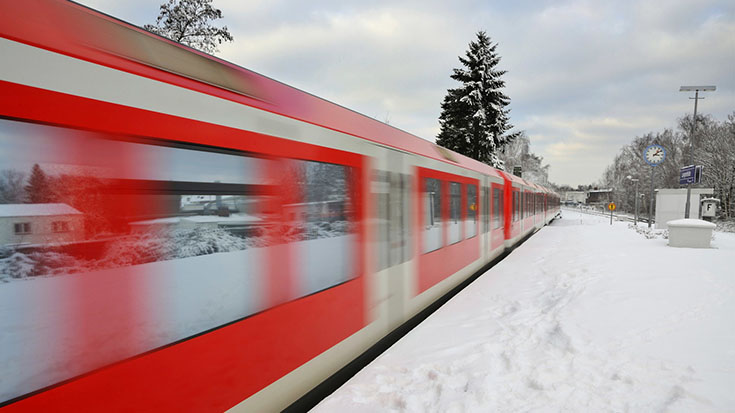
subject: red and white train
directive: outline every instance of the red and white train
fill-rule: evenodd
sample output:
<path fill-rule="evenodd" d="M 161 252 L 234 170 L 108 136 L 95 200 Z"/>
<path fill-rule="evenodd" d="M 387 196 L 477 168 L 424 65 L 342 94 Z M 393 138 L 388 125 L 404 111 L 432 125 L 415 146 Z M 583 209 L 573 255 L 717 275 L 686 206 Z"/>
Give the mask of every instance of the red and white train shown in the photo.
<path fill-rule="evenodd" d="M 75 3 L 59 0 L 0 2 L 0 259 L 0 406 L 11 411 L 223 411 L 275 411 L 287 406 L 516 243 L 551 221 L 560 212 L 557 194 L 382 123 L 240 67 L 177 44 Z"/>

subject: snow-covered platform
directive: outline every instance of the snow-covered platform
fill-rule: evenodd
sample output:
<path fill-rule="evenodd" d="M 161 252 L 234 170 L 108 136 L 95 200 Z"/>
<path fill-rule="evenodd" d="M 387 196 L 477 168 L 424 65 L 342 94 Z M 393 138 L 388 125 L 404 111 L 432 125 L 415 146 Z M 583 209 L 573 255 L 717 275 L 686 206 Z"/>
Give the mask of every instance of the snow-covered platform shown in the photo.
<path fill-rule="evenodd" d="M 562 219 L 543 229 L 426 320 L 315 408 L 315 412 L 352 412 L 399 411 L 422 412 L 555 411 L 647 411 L 717 412 L 735 411 L 735 234 L 716 232 L 711 249 L 669 248 L 663 236 L 654 237 L 623 222 L 609 223 L 609 218 L 564 211 Z"/>

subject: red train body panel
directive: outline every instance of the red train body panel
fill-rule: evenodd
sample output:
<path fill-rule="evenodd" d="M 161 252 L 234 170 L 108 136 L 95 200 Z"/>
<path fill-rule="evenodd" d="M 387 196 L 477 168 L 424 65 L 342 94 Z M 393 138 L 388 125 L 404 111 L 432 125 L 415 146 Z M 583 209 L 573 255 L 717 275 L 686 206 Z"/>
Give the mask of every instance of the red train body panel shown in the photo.
<path fill-rule="evenodd" d="M 47 193 L 29 184 L 23 193 L 0 207 L 0 255 L 0 314 L 0 330 L 6 332 L 0 352 L 0 365 L 9 366 L 0 385 L 0 406 L 7 411 L 151 410 L 280 410 L 492 260 L 558 214 L 558 197 L 552 192 L 347 109 L 236 66 L 149 34 L 138 28 L 67 1 L 35 0 L 0 4 L 0 94 L 0 142 L 4 169 L 22 177 L 44 175 L 49 189 Z"/>

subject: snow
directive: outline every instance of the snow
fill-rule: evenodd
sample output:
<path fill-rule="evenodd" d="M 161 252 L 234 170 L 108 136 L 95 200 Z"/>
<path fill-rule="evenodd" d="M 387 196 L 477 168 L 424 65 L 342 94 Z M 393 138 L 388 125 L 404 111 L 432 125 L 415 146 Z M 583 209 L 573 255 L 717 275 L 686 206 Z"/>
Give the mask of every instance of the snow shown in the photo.
<path fill-rule="evenodd" d="M 66 204 L 62 203 L 44 203 L 40 204 L 0 204 L 0 217 L 17 217 L 40 216 L 71 215 L 81 215 L 81 212 Z"/>
<path fill-rule="evenodd" d="M 201 223 L 235 224 L 256 223 L 263 222 L 263 219 L 259 217 L 243 213 L 236 213 L 226 217 L 211 215 L 198 215 L 179 217 L 170 217 L 131 222 L 130 225 L 145 225 L 168 224 L 177 224 L 182 222 Z"/>
<path fill-rule="evenodd" d="M 595 412 L 640 411 L 718 412 L 735 410 L 735 328 L 735 234 L 717 232 L 710 249 L 669 248 L 666 239 L 655 235 L 648 238 L 623 221 L 609 225 L 609 218 L 564 210 L 564 217 L 545 227 L 408 334 L 315 408 L 314 412 L 349 412 L 402 411 L 414 412 L 563 411 Z"/>
<path fill-rule="evenodd" d="M 667 224 L 670 227 L 683 227 L 694 228 L 713 229 L 717 226 L 713 223 L 698 219 L 680 219 L 676 220 L 668 221 Z"/>

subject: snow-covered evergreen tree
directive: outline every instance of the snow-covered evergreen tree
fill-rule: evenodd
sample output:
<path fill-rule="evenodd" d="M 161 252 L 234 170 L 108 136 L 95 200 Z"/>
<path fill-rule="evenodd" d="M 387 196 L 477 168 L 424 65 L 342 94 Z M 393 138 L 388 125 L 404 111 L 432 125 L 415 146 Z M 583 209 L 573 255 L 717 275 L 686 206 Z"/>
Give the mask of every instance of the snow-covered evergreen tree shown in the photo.
<path fill-rule="evenodd" d="M 514 139 L 519 133 L 506 133 L 513 128 L 509 121 L 509 108 L 510 98 L 501 91 L 505 84 L 501 77 L 507 72 L 496 69 L 501 57 L 496 52 L 497 44 L 493 44 L 484 31 L 479 31 L 475 41 L 470 42 L 469 47 L 464 57 L 458 57 L 464 67 L 455 69 L 451 77 L 462 84 L 457 88 L 449 89 L 442 104 L 442 112 L 439 119 L 441 129 L 436 142 L 439 145 L 496 167 L 502 166 L 497 154 L 502 146 Z"/>
<path fill-rule="evenodd" d="M 28 203 L 49 203 L 54 202 L 54 195 L 49 180 L 47 176 L 37 163 L 32 168 L 28 183 L 25 187 Z"/>

